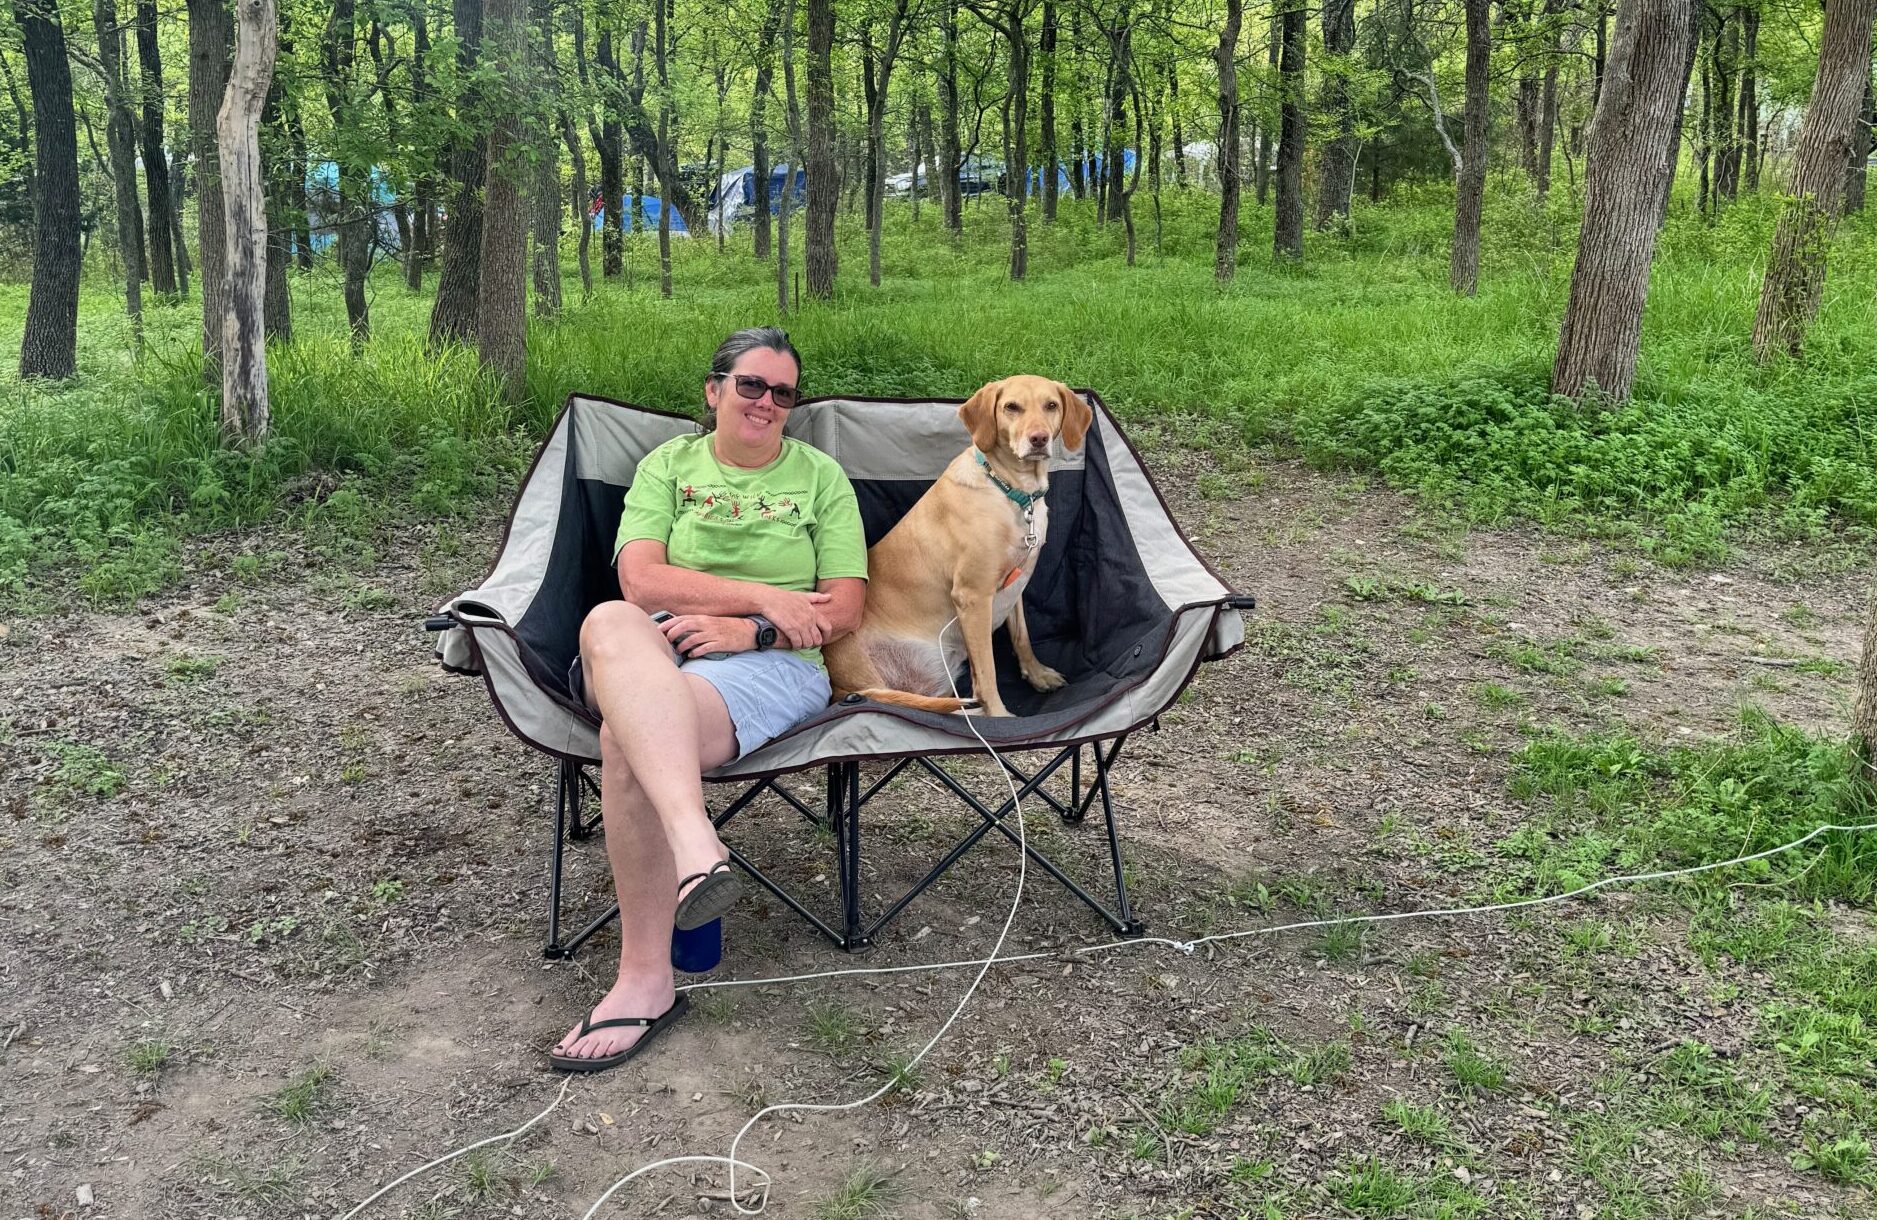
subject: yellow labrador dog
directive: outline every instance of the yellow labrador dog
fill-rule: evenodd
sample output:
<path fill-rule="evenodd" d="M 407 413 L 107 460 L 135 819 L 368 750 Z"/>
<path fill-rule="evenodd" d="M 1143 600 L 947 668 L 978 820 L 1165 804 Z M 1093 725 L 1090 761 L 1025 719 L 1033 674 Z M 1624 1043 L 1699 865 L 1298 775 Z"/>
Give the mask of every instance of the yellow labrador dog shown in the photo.
<path fill-rule="evenodd" d="M 998 693 L 991 640 L 998 625 L 1006 625 L 1025 680 L 1038 691 L 1058 689 L 1065 679 L 1033 655 L 1021 598 L 1035 568 L 1047 529 L 1047 466 L 1057 436 L 1068 450 L 1079 449 L 1092 422 L 1092 410 L 1061 382 L 1022 374 L 985 385 L 958 410 L 974 444 L 959 455 L 890 533 L 868 551 L 869 591 L 860 629 L 823 649 L 836 700 L 852 694 L 927 711 L 954 712 L 979 706 L 993 717 L 1009 714 Z M 974 700 L 955 697 L 949 680 L 968 659 Z"/>

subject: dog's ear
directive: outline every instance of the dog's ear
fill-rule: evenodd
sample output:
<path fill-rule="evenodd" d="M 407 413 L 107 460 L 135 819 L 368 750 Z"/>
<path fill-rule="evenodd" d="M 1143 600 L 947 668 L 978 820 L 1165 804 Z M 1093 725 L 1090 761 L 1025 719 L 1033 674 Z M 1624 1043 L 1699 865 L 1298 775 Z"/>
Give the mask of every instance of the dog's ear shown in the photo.
<path fill-rule="evenodd" d="M 994 451 L 999 441 L 999 434 L 996 409 L 998 393 L 1003 381 L 995 381 L 986 384 L 959 408 L 958 416 L 968 429 L 977 448 L 987 455 Z"/>
<path fill-rule="evenodd" d="M 1073 451 L 1081 448 L 1086 434 L 1093 421 L 1092 409 L 1065 384 L 1058 382 L 1056 387 L 1063 413 L 1061 436 L 1065 451 Z"/>

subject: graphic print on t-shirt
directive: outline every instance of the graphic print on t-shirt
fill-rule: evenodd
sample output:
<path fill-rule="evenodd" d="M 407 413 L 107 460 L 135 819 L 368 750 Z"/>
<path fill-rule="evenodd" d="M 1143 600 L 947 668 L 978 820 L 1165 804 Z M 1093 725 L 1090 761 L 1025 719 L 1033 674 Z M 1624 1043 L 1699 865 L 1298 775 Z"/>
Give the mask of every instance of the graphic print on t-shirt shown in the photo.
<path fill-rule="evenodd" d="M 725 486 L 685 484 L 679 487 L 679 511 L 704 520 L 739 522 L 754 519 L 770 521 L 800 521 L 803 517 L 801 501 L 809 496 L 806 491 L 775 492 L 766 490 L 742 491 Z"/>

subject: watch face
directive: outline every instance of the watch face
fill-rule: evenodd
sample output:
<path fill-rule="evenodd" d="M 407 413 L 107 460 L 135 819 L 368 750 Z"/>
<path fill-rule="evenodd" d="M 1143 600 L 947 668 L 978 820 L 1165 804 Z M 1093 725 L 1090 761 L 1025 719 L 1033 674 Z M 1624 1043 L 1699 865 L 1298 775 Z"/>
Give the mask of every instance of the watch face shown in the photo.
<path fill-rule="evenodd" d="M 759 624 L 756 631 L 756 643 L 758 648 L 765 649 L 772 647 L 776 643 L 777 632 L 775 628 L 769 625 Z"/>

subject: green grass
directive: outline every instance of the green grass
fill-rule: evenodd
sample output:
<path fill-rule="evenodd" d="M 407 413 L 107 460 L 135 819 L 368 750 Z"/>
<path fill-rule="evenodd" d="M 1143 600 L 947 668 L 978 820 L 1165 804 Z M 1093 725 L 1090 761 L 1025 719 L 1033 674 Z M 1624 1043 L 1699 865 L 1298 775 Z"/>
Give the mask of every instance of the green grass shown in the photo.
<path fill-rule="evenodd" d="M 1474 1046 L 1462 1031 L 1456 1029 L 1449 1032 L 1443 1061 L 1457 1083 L 1465 1087 L 1489 1091 L 1495 1091 L 1504 1087 L 1508 1078 L 1505 1067 Z"/>
<path fill-rule="evenodd" d="M 1604 407 L 1551 400 L 1544 387 L 1574 254 L 1573 207 L 1565 191 L 1541 214 L 1509 176 L 1489 191 L 1480 294 L 1461 299 L 1446 287 L 1451 188 L 1403 187 L 1383 206 L 1358 205 L 1349 237 L 1313 235 L 1301 268 L 1268 263 L 1269 210 L 1247 209 L 1241 274 L 1224 288 L 1210 274 L 1216 199 L 1169 191 L 1160 240 L 1144 214 L 1140 265 L 1123 265 L 1118 226 L 1095 229 L 1090 202 L 1065 201 L 1061 221 L 1031 226 L 1029 281 L 1009 284 L 1001 208 L 970 207 L 964 241 L 945 240 L 930 209 L 915 227 L 906 208 L 888 207 L 882 287 L 865 284 L 864 234 L 843 217 L 843 275 L 834 301 L 810 304 L 785 320 L 805 354 L 811 393 L 962 395 L 1013 370 L 1036 370 L 1099 389 L 1123 418 L 1216 450 L 1272 440 L 1295 445 L 1318 465 L 1364 467 L 1478 521 L 1516 514 L 1620 535 L 1668 562 L 1714 558 L 1738 524 L 1793 537 L 1877 523 L 1877 471 L 1865 407 L 1877 390 L 1877 334 L 1868 285 L 1877 272 L 1870 219 L 1853 219 L 1837 237 L 1824 305 L 1803 361 L 1757 368 L 1748 352 L 1756 279 L 1775 217 L 1770 199 L 1742 200 L 1712 226 L 1678 207 L 1659 244 L 1634 403 Z M 81 572 L 80 591 L 102 602 L 130 602 L 176 579 L 179 536 L 281 519 L 310 527 L 327 515 L 370 521 L 461 513 L 508 483 L 565 394 L 579 389 L 669 409 L 694 410 L 707 354 L 726 331 L 776 319 L 772 286 L 742 237 L 721 257 L 712 242 L 679 243 L 674 300 L 657 299 L 648 241 L 628 243 L 635 284 L 607 283 L 557 321 L 531 324 L 526 402 L 507 408 L 467 351 L 423 351 L 430 296 L 406 292 L 390 264 L 372 280 L 373 338 L 355 355 L 329 267 L 293 275 L 296 341 L 270 354 L 276 439 L 254 458 L 221 452 L 197 351 L 198 303 L 149 310 L 146 354 L 134 362 L 114 288 L 102 262 L 92 268 L 81 302 L 80 378 L 57 388 L 0 381 L 0 589 L 25 601 L 51 572 Z M 17 346 L 26 288 L 0 284 L 0 349 Z M 1431 586 L 1388 594 L 1443 602 L 1457 596 Z"/>
<path fill-rule="evenodd" d="M 287 1084 L 264 1100 L 263 1107 L 266 1111 L 298 1128 L 308 1128 L 331 1104 L 330 1092 L 336 1083 L 335 1075 L 329 1064 L 315 1063 L 290 1079 Z"/>
<path fill-rule="evenodd" d="M 892 1205 L 899 1192 L 893 1174 L 883 1166 L 870 1162 L 862 1162 L 853 1168 L 834 1191 L 815 1206 L 814 1213 L 818 1220 L 880 1220 L 892 1214 Z"/>
<path fill-rule="evenodd" d="M 1872 811 L 1853 783 L 1854 759 L 1846 744 L 1781 724 L 1749 707 L 1732 739 L 1668 745 L 1648 743 L 1625 731 L 1608 734 L 1540 733 L 1517 753 L 1510 789 L 1515 797 L 1540 804 L 1539 812 L 1501 844 L 1523 886 L 1546 893 L 1573 889 L 1605 876 L 1729 859 L 1787 843 L 1823 824 L 1867 821 Z M 1794 894 L 1868 902 L 1877 896 L 1877 843 L 1868 836 L 1828 834 L 1809 849 L 1737 866 L 1709 884 L 1790 881 Z"/>

